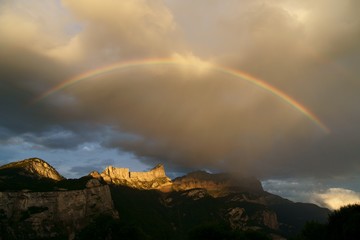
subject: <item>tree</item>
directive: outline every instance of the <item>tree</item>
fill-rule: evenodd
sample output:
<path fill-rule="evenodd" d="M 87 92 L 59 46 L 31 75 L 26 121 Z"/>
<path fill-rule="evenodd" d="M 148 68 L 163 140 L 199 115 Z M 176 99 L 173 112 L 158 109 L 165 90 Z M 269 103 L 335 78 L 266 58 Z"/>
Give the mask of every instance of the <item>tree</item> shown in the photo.
<path fill-rule="evenodd" d="M 328 227 L 329 239 L 340 240 L 344 239 L 345 240 L 356 240 L 360 239 L 360 205 L 356 204 L 346 206 L 334 211 L 333 213 L 329 215 L 329 220 Z"/>
<path fill-rule="evenodd" d="M 327 224 L 322 224 L 315 222 L 308 222 L 304 227 L 300 235 L 297 239 L 302 240 L 320 240 L 324 239 L 329 240 L 360 240 L 360 205 L 355 204 L 353 205 L 349 205 L 342 207 L 338 210 L 336 210 L 329 215 Z"/>

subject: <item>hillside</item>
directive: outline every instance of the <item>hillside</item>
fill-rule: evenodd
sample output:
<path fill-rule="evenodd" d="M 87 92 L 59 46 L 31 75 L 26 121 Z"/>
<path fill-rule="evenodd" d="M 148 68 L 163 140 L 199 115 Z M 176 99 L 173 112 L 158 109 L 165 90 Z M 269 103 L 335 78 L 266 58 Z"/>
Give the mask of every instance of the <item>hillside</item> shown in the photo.
<path fill-rule="evenodd" d="M 30 158 L 21 161 L 9 163 L 4 165 L 0 167 L 0 174 L 10 176 L 10 175 L 19 176 L 24 176 L 41 179 L 39 178 L 45 178 L 52 179 L 56 181 L 62 180 L 65 178 L 59 174 L 54 167 L 53 167 L 43 160 L 38 158 Z"/>

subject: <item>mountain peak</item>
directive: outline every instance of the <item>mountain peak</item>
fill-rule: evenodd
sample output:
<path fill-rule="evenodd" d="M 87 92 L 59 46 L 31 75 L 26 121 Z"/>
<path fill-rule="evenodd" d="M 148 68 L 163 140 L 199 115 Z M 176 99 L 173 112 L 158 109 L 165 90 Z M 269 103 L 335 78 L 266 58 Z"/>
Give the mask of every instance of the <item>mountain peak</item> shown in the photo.
<path fill-rule="evenodd" d="M 158 164 L 154 167 L 151 169 L 151 171 L 159 169 L 162 169 L 165 173 L 164 166 L 164 165 L 160 163 Z"/>
<path fill-rule="evenodd" d="M 65 178 L 59 174 L 55 169 L 54 167 L 53 167 L 45 161 L 41 159 L 37 158 L 30 158 L 20 161 L 14 162 L 1 166 L 0 169 L 2 171 L 8 171 L 24 176 L 26 176 L 34 178 L 47 178 L 52 179 L 57 181 L 62 180 Z"/>

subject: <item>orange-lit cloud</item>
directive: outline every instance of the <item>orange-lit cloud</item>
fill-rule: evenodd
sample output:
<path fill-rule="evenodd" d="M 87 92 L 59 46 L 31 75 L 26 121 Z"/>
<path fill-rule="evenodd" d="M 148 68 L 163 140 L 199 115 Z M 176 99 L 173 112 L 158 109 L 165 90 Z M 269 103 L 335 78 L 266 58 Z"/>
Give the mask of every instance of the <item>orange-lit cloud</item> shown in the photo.
<path fill-rule="evenodd" d="M 330 188 L 324 192 L 320 193 L 317 193 L 313 195 L 313 201 L 318 204 L 325 207 L 335 210 L 341 208 L 339 207 L 345 206 L 351 204 L 360 204 L 360 193 L 348 189 L 340 188 Z"/>

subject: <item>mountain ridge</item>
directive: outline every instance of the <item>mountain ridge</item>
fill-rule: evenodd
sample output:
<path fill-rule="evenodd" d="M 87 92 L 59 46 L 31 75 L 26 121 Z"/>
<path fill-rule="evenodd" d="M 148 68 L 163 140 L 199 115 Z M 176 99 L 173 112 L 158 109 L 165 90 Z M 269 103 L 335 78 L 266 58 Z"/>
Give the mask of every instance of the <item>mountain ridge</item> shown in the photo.
<path fill-rule="evenodd" d="M 77 179 L 67 179 L 55 180 L 52 174 L 43 174 L 55 169 L 43 160 L 34 158 L 4 165 L 0 169 L 0 193 L 4 196 L 11 196 L 0 202 L 0 232 L 4 225 L 10 232 L 19 231 L 25 238 L 34 239 L 40 236 L 50 237 L 49 232 L 44 232 L 44 228 L 34 227 L 40 222 L 45 224 L 47 218 L 54 219 L 49 229 L 56 229 L 52 226 L 68 225 L 71 233 L 60 229 L 57 236 L 67 236 L 67 239 L 72 239 L 83 231 L 94 231 L 89 226 L 106 212 L 110 222 L 124 226 L 137 226 L 138 230 L 152 237 L 143 239 L 188 239 L 190 232 L 202 227 L 210 223 L 217 227 L 225 225 L 227 230 L 221 234 L 241 234 L 249 231 L 253 231 L 265 234 L 270 239 L 285 239 L 284 236 L 291 235 L 299 231 L 306 221 L 313 220 L 326 221 L 329 211 L 312 204 L 295 203 L 264 191 L 259 180 L 252 178 L 243 177 L 235 179 L 229 174 L 224 173 L 214 174 L 203 171 L 196 171 L 172 180 L 166 176 L 164 166 L 160 164 L 145 172 L 132 172 L 127 168 L 117 168 L 109 165 L 101 174 L 94 171 L 87 176 Z M 7 170 L 15 168 L 17 174 L 23 165 L 26 170 L 32 166 L 31 162 L 40 163 L 44 168 L 37 171 L 25 171 L 25 175 L 15 175 Z M 62 212 L 67 213 L 78 212 L 74 219 L 90 218 L 83 224 L 73 225 L 67 220 L 70 215 L 62 216 Z M 90 215 L 85 215 L 77 210 L 80 206 L 75 202 L 79 202 L 89 207 Z M 57 210 L 59 203 L 65 204 L 62 195 L 69 199 L 64 211 Z M 151 226 L 166 229 L 166 237 L 154 231 Z M 26 221 L 32 226 L 24 228 L 24 223 L 21 216 L 26 216 Z M 28 198 L 25 205 L 18 205 L 24 198 Z M 10 208 L 6 206 L 24 206 Z M 119 215 L 121 220 L 116 220 Z M 16 218 L 11 216 L 20 216 Z"/>
<path fill-rule="evenodd" d="M 207 189 L 210 194 L 214 197 L 221 196 L 228 194 L 232 192 L 239 192 L 243 191 L 252 192 L 264 192 L 260 181 L 255 178 L 251 177 L 237 177 L 237 178 L 230 174 L 226 173 L 217 173 L 213 174 L 205 171 L 195 171 L 187 174 L 183 176 L 175 178 L 173 181 L 172 189 L 178 191 L 183 190 L 187 190 L 197 188 L 202 188 Z"/>

